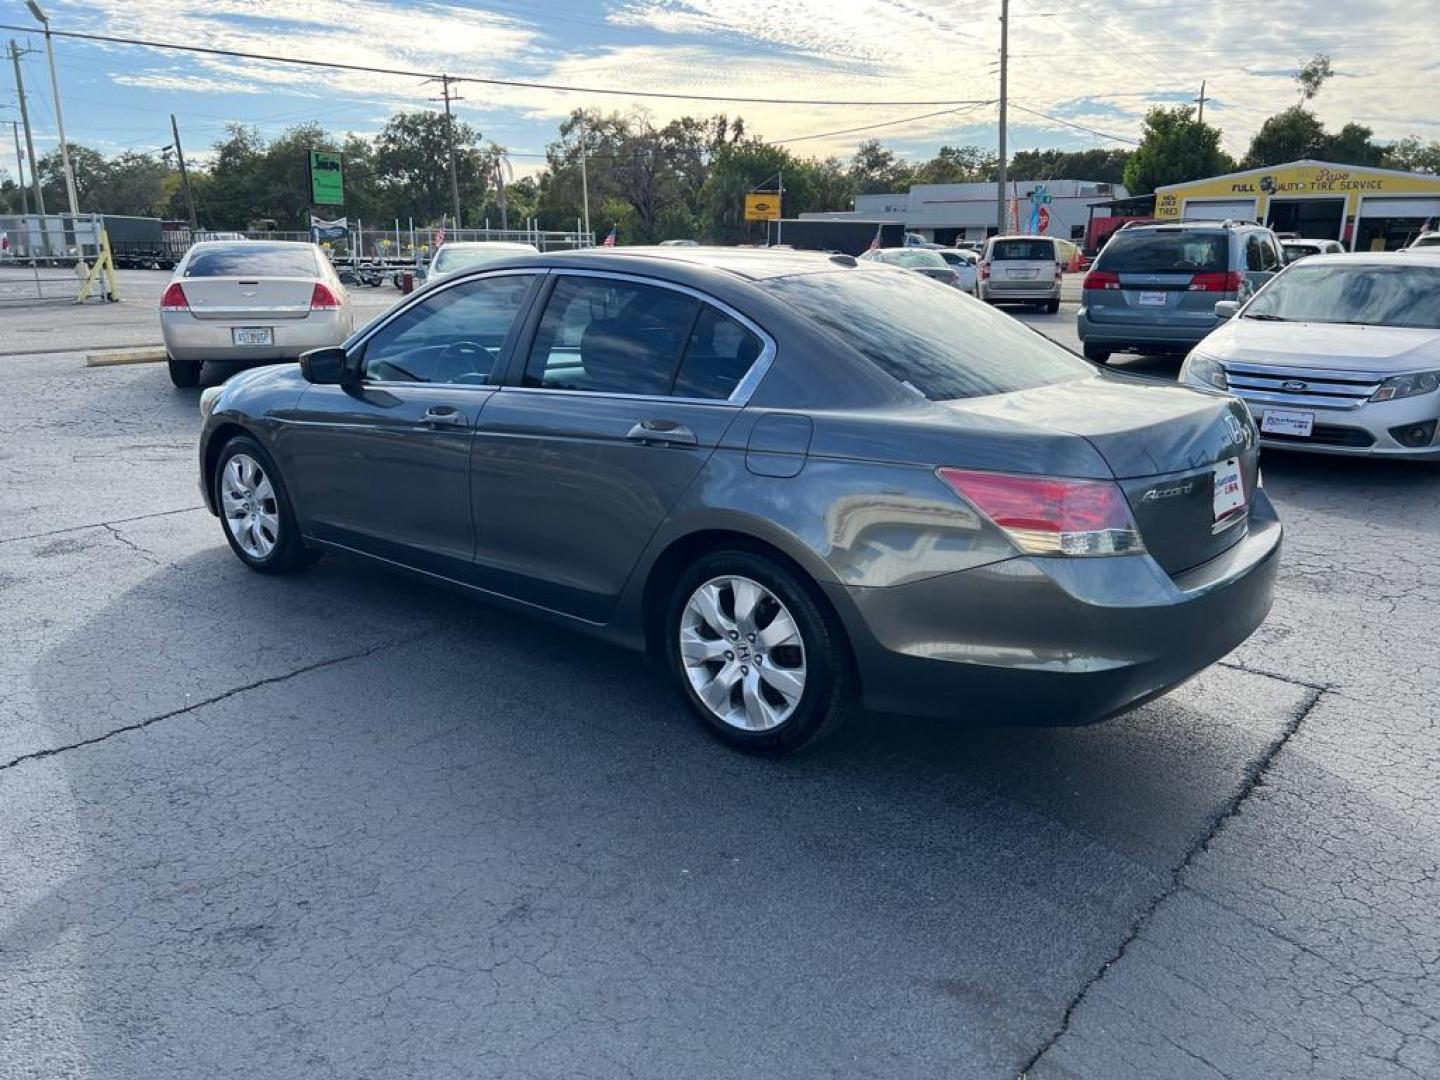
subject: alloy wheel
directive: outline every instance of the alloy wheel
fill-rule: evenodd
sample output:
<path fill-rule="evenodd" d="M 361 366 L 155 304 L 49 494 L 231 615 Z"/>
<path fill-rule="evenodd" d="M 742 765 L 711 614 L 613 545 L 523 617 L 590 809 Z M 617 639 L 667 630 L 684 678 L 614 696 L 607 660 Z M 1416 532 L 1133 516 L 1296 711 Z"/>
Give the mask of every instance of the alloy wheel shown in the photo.
<path fill-rule="evenodd" d="M 278 505 L 272 484 L 259 463 L 247 454 L 237 453 L 228 460 L 223 469 L 220 487 L 223 515 L 229 532 L 242 551 L 253 559 L 262 560 L 270 555 L 280 538 L 280 523 Z"/>
<path fill-rule="evenodd" d="M 709 579 L 694 590 L 682 611 L 679 628 L 679 653 L 688 679 L 698 698 L 714 716 L 730 727 L 746 731 L 767 731 L 782 725 L 796 710 L 805 691 L 806 665 L 804 645 L 796 622 L 784 603 L 769 589 L 748 577 L 729 575 Z"/>

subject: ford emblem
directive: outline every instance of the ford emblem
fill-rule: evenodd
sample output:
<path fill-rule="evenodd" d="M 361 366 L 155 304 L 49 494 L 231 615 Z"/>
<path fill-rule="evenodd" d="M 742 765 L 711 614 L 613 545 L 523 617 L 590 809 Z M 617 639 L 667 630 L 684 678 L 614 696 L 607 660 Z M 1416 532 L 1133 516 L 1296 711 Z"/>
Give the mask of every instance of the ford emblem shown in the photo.
<path fill-rule="evenodd" d="M 1307 391 L 1309 387 L 1308 383 L 1298 380 L 1288 380 L 1283 382 L 1281 388 L 1285 391 L 1295 393 L 1299 393 Z"/>

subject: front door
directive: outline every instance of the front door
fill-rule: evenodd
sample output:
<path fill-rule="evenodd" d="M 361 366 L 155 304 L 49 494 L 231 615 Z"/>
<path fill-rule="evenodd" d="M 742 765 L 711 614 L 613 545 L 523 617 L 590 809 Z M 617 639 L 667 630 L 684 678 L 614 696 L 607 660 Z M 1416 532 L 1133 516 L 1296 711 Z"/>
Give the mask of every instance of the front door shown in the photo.
<path fill-rule="evenodd" d="M 304 465 L 292 470 L 295 500 L 305 533 L 446 576 L 468 577 L 476 542 L 469 481 L 471 444 L 480 415 L 493 394 L 505 351 L 540 275 L 499 273 L 462 280 L 423 297 L 400 311 L 361 343 L 363 379 L 353 386 L 309 386 L 282 441 L 286 458 Z"/>
<path fill-rule="evenodd" d="M 645 547 L 679 497 L 696 478 L 737 414 L 742 380 L 763 353 L 762 338 L 735 317 L 688 292 L 613 275 L 558 274 L 519 377 L 496 393 L 485 409 L 474 445 L 472 487 L 477 523 L 477 580 L 496 591 L 596 622 L 605 621 Z"/>

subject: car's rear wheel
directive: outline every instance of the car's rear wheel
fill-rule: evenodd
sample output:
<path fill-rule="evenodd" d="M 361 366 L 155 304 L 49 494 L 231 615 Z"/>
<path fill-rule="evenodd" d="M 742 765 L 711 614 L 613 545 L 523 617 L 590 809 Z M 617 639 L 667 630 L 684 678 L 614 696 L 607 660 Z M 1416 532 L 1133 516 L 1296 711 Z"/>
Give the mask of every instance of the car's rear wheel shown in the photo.
<path fill-rule="evenodd" d="M 202 367 L 201 361 L 183 361 L 167 355 L 167 364 L 171 381 L 176 387 L 185 388 L 192 388 L 198 385 Z"/>
<path fill-rule="evenodd" d="M 1083 354 L 1086 359 L 1096 363 L 1102 364 L 1107 362 L 1111 354 L 1110 350 L 1087 344 L 1083 345 Z"/>
<path fill-rule="evenodd" d="M 215 503 L 218 508 L 226 538 L 235 554 L 249 567 L 263 573 L 279 574 L 298 571 L 309 565 L 316 557 L 304 545 L 286 488 L 271 458 L 256 441 L 246 436 L 236 436 L 221 449 L 213 477 Z"/>
<path fill-rule="evenodd" d="M 706 728 L 734 747 L 756 753 L 785 753 L 804 745 L 832 726 L 848 698 L 852 675 L 843 632 L 792 569 L 767 556 L 745 551 L 720 551 L 701 558 L 684 573 L 671 593 L 665 626 L 668 662 L 685 698 Z"/>
<path fill-rule="evenodd" d="M 1047 301 L 1044 307 L 1045 311 L 1050 314 L 1057 314 L 1060 308 L 1060 301 L 1057 299 Z"/>

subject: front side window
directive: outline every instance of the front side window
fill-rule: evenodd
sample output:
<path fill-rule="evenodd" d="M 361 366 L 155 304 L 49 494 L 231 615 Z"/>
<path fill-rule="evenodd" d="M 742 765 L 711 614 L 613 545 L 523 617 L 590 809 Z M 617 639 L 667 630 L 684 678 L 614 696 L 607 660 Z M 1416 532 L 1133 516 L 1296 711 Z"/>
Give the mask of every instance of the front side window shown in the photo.
<path fill-rule="evenodd" d="M 473 279 L 428 295 L 383 326 L 366 344 L 364 359 L 365 376 L 373 381 L 481 385 L 488 383 L 496 371 L 505 340 L 522 309 L 536 275 L 512 274 Z"/>
<path fill-rule="evenodd" d="M 955 296 L 954 291 L 913 275 L 858 268 L 852 270 L 775 278 L 758 284 L 850 346 L 910 391 L 933 402 L 998 394 L 1095 376 L 1090 364 L 1035 332 L 1011 316 Z"/>
<path fill-rule="evenodd" d="M 565 276 L 558 280 L 549 300 L 526 365 L 523 385 L 553 389 L 660 396 L 669 394 L 684 349 L 695 328 L 702 306 L 698 299 L 677 291 L 615 279 Z"/>
<path fill-rule="evenodd" d="M 1279 321 L 1297 321 L 1440 329 L 1440 268 L 1348 263 L 1324 265 L 1300 262 L 1275 279 L 1247 305 L 1243 317 Z"/>

